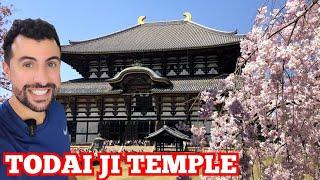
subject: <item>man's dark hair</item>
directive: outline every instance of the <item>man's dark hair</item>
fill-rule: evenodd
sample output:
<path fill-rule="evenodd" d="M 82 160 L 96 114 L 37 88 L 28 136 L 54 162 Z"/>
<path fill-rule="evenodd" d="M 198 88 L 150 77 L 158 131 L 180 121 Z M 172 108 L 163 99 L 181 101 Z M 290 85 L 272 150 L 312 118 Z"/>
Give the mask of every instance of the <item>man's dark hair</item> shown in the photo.
<path fill-rule="evenodd" d="M 11 47 L 14 40 L 18 35 L 22 35 L 28 38 L 29 38 L 40 41 L 40 40 L 51 39 L 55 40 L 60 49 L 60 42 L 56 31 L 53 25 L 43 20 L 39 19 L 29 19 L 31 18 L 23 20 L 18 19 L 14 21 L 10 29 L 6 35 L 4 39 L 3 48 L 5 61 L 9 64 L 12 57 L 12 52 Z"/>

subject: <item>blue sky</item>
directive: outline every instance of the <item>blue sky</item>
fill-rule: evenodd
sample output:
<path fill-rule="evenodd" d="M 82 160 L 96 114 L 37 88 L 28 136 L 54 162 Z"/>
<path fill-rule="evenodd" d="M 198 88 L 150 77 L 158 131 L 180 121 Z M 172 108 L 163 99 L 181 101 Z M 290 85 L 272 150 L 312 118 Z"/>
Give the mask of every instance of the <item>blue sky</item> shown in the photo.
<path fill-rule="evenodd" d="M 68 44 L 69 40 L 76 41 L 89 39 L 109 34 L 133 26 L 137 24 L 137 18 L 142 15 L 147 16 L 146 22 L 166 21 L 183 19 L 183 12 L 187 11 L 191 13 L 193 21 L 208 27 L 225 31 L 232 31 L 237 29 L 239 33 L 245 34 L 250 31 L 252 25 L 258 8 L 267 1 L 261 0 L 152 0 L 93 0 L 89 1 L 79 0 L 56 0 L 52 1 L 38 0 L 3 0 L 4 4 L 12 4 L 14 8 L 13 14 L 10 18 L 11 24 L 14 19 L 37 18 L 41 18 L 53 24 L 56 28 L 62 45 Z M 79 74 L 66 64 L 63 63 L 61 73 L 62 81 L 73 79 L 80 78 Z"/>

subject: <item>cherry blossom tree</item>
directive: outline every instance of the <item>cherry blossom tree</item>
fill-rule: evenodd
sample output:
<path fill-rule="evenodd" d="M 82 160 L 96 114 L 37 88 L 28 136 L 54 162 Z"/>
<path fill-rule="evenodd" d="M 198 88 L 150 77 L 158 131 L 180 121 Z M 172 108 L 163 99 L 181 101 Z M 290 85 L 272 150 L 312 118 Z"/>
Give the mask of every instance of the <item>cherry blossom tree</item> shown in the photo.
<path fill-rule="evenodd" d="M 206 91 L 201 93 L 201 99 L 204 103 L 200 111 L 202 116 L 210 118 L 212 122 L 210 149 L 215 150 L 240 150 L 240 161 L 241 179 L 296 179 L 302 179 L 309 175 L 315 179 L 320 179 L 320 4 L 318 0 L 309 1 L 303 0 L 287 0 L 283 7 L 276 9 L 271 9 L 267 7 L 260 7 L 252 29 L 241 42 L 241 57 L 238 58 L 236 71 L 225 79 L 226 92 Z"/>
<path fill-rule="evenodd" d="M 0 44 L 2 47 L 2 42 L 3 44 L 4 37 L 7 31 L 5 27 L 5 26 L 8 22 L 8 17 L 11 15 L 12 11 L 12 6 L 5 6 L 0 0 Z M 5 91 L 11 91 L 10 84 L 6 79 L 1 68 L 0 75 L 0 89 L 5 89 Z M 1 103 L 6 99 L 6 95 L 4 94 L 0 94 L 0 103 Z M 1 47 L 0 49 L 0 59 L 3 59 L 3 51 Z"/>

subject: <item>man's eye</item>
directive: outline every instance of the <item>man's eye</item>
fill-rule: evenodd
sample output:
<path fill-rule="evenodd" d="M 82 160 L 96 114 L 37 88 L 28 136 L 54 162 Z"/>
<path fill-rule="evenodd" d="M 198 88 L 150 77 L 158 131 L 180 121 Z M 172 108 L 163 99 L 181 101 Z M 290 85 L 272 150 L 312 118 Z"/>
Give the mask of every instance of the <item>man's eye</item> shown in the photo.
<path fill-rule="evenodd" d="M 48 65 L 49 67 L 53 68 L 57 66 L 57 63 L 53 62 L 49 62 Z"/>
<path fill-rule="evenodd" d="M 33 67 L 32 63 L 26 63 L 22 65 L 24 66 L 22 67 L 31 68 Z"/>

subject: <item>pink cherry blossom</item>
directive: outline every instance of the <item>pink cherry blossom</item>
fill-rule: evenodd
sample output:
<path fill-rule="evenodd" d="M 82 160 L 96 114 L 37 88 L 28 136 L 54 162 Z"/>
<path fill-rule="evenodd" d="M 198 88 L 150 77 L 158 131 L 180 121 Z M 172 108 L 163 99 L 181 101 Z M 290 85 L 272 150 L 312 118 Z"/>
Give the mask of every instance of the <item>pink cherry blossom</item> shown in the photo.
<path fill-rule="evenodd" d="M 5 6 L 1 4 L 0 5 L 0 45 L 2 45 L 4 38 L 5 35 L 7 31 L 5 27 L 4 27 L 8 22 L 8 17 L 11 16 L 12 8 L 12 6 Z M 10 83 L 6 79 L 1 71 L 0 72 L 0 88 L 2 88 L 10 91 Z M 1 103 L 5 100 L 7 96 L 3 94 L 0 94 L 0 103 Z M 3 59 L 2 54 L 3 56 L 3 51 L 1 47 L 0 50 L 0 54 L 1 58 L 0 59 Z"/>
<path fill-rule="evenodd" d="M 254 164 L 258 169 L 260 177 L 252 177 L 256 179 L 303 179 L 304 174 L 320 180 L 320 53 L 320 4 L 318 0 L 311 1 L 299 0 L 287 0 L 284 7 L 268 11 L 267 7 L 260 8 L 251 31 L 240 43 L 241 55 L 238 60 L 236 71 L 228 76 L 225 81 L 227 91 L 221 94 L 216 92 L 211 94 L 207 91 L 202 93 L 201 98 L 203 104 L 201 112 L 212 121 L 211 138 L 210 146 L 212 150 L 239 150 L 241 155 L 240 166 L 242 179 L 249 179 L 252 174 Z M 198 127 L 193 133 L 199 133 Z"/>

